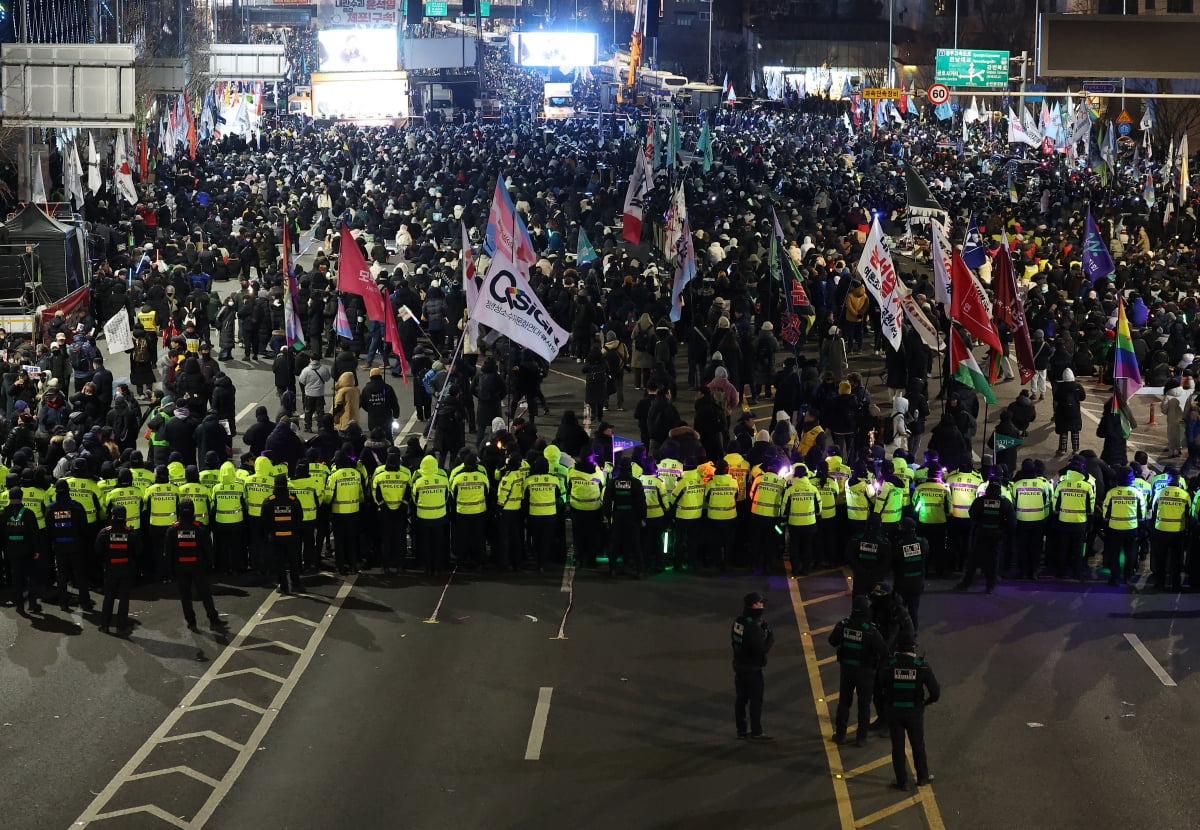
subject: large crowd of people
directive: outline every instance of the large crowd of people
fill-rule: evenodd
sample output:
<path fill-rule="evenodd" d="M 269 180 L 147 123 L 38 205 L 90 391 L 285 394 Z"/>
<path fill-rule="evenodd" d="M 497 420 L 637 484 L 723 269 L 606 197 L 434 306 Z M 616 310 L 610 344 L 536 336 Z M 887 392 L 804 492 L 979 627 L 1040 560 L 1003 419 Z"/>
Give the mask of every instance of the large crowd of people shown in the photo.
<path fill-rule="evenodd" d="M 909 585 L 903 562 L 865 563 L 855 553 L 862 538 L 881 538 L 897 549 L 915 532 L 929 544 L 920 579 L 984 570 L 989 590 L 1006 570 L 1022 578 L 1087 576 L 1086 555 L 1100 529 L 1128 530 L 1126 487 L 1138 491 L 1133 532 L 1104 545 L 1110 580 L 1124 581 L 1148 551 L 1159 587 L 1200 584 L 1190 533 L 1196 514 L 1188 476 L 1200 463 L 1200 413 L 1191 391 L 1197 332 L 1195 217 L 1189 203 L 1170 213 L 1141 201 L 1145 160 L 1127 163 L 1114 186 L 1057 155 L 1022 165 L 978 127 L 963 155 L 947 149 L 941 128 L 913 111 L 888 129 L 855 128 L 839 103 L 810 97 L 776 110 L 712 112 L 713 169 L 694 156 L 699 126 L 684 124 L 679 168 L 660 171 L 645 204 L 646 240 L 659 238 L 672 187 L 683 184 L 699 265 L 679 321 L 669 319 L 673 270 L 653 243 L 623 243 L 619 219 L 640 136 L 597 130 L 594 119 L 539 124 L 521 113 L 498 121 L 397 129 L 274 121 L 251 143 L 232 135 L 158 163 L 132 209 L 107 185 L 83 204 L 95 263 L 90 306 L 82 319 L 55 318 L 43 343 L 12 344 L 3 373 L 4 556 L 16 606 L 35 609 L 44 597 L 91 606 L 89 593 L 114 563 L 125 566 L 117 594 L 139 580 L 197 579 L 193 547 L 178 547 L 178 522 L 215 541 L 203 570 L 231 579 L 248 572 L 293 591 L 317 569 L 541 569 L 561 561 L 647 575 L 664 568 L 773 568 L 785 552 L 796 572 L 844 562 Z M 937 355 L 907 326 L 899 350 L 882 339 L 878 308 L 854 271 L 871 217 L 898 236 L 906 223 L 905 167 L 915 164 L 951 217 L 956 242 L 974 214 L 993 256 L 1007 231 L 1034 340 L 1037 375 L 993 427 L 981 427 L 977 392 L 949 378 Z M 547 422 L 545 361 L 502 338 L 458 341 L 468 319 L 459 228 L 482 247 L 496 177 L 506 183 L 540 257 L 530 283 L 570 338 L 559 359 L 584 380 L 578 406 Z M 1101 452 L 1083 446 L 1080 377 L 1109 378 L 1117 294 L 1128 299 L 1135 350 L 1149 384 L 1164 386 L 1171 455 L 1188 454 L 1181 471 L 1129 451 L 1114 415 L 1101 421 Z M 403 363 L 358 296 L 336 291 L 342 227 L 347 226 L 398 320 Z M 975 456 L 981 429 L 1020 439 L 1046 399 L 1065 460 L 1019 458 L 1016 446 Z M 261 407 L 241 434 L 229 363 L 270 359 L 278 407 Z M 810 302 L 797 338 L 782 285 L 770 273 L 774 215 Z M 1078 264 L 1084 214 L 1090 204 L 1117 263 L 1114 274 L 1089 283 Z M 99 325 L 125 311 L 134 329 L 128 376 L 113 377 L 95 344 Z M 288 346 L 281 259 L 285 225 L 298 284 L 303 349 Z M 948 325 L 925 267 L 898 257 L 902 277 L 932 320 Z M 640 434 L 632 450 L 614 440 L 612 421 L 628 408 Z M 998 498 L 1016 507 L 1013 522 L 971 506 Z M 594 263 L 575 262 L 576 238 L 584 230 L 598 253 Z M 1000 376 L 1011 376 L 1009 333 L 1001 324 Z M 411 412 L 429 438 L 397 434 Z M 881 357 L 888 395 L 867 388 Z M 139 539 L 135 555 L 113 547 L 113 533 Z M 82 506 L 82 517 L 58 519 L 66 503 Z M 340 300 L 350 331 L 337 331 Z M 495 66 L 516 84 L 525 74 Z M 920 596 L 905 597 L 915 621 Z M 408 366 L 408 389 L 394 380 Z"/>

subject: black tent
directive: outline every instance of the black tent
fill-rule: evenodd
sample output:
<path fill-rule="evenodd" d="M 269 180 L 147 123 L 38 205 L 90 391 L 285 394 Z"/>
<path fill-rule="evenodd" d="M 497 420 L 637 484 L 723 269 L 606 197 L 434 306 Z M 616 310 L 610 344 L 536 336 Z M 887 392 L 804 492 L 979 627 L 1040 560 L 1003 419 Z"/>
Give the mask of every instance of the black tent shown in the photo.
<path fill-rule="evenodd" d="M 7 285 L 17 279 L 22 283 L 30 278 L 24 273 L 20 256 L 28 245 L 34 245 L 41 264 L 43 289 L 51 302 L 55 302 L 87 283 L 89 275 L 85 234 L 81 228 L 60 222 L 49 216 L 38 205 L 28 204 L 5 225 L 9 238 L 6 245 L 0 245 L 0 283 Z"/>

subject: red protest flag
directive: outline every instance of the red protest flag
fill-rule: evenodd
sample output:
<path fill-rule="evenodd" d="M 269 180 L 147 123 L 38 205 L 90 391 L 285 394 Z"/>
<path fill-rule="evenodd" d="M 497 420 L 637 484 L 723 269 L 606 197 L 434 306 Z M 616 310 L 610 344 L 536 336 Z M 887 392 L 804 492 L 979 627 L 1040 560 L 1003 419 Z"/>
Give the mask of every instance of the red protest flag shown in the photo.
<path fill-rule="evenodd" d="M 970 274 L 959 253 L 954 251 L 951 270 L 952 320 L 963 325 L 972 336 L 999 352 L 1003 350 L 998 334 L 980 295 L 981 289 Z"/>

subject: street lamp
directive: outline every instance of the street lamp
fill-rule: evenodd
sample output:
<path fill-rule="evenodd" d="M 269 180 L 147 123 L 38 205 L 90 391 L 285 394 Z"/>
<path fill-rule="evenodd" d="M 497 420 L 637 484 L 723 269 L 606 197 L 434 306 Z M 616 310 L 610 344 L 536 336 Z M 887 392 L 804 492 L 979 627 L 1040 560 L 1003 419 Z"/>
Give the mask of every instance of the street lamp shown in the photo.
<path fill-rule="evenodd" d="M 707 47 L 706 81 L 712 78 L 712 42 L 713 12 L 714 4 L 713 0 L 707 0 L 709 8 L 708 14 Z"/>
<path fill-rule="evenodd" d="M 894 0 L 889 0 L 888 5 L 888 35 L 887 70 L 888 86 L 890 87 L 894 86 L 894 66 L 893 55 L 894 51 L 893 36 Z"/>

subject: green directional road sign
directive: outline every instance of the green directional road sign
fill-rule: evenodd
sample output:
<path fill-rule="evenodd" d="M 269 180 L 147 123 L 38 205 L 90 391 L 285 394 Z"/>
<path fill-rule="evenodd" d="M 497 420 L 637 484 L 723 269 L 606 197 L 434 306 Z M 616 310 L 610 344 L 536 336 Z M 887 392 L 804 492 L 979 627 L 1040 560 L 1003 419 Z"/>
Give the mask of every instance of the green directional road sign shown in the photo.
<path fill-rule="evenodd" d="M 449 13 L 448 2 L 424 2 L 424 13 L 426 17 L 447 17 Z"/>
<path fill-rule="evenodd" d="M 938 49 L 936 55 L 935 82 L 953 87 L 1005 88 L 1009 82 L 1009 51 L 951 49 Z"/>
<path fill-rule="evenodd" d="M 490 11 L 491 3 L 484 0 L 480 0 L 479 7 L 479 13 L 481 17 L 490 17 Z"/>

